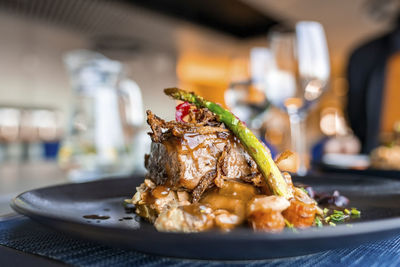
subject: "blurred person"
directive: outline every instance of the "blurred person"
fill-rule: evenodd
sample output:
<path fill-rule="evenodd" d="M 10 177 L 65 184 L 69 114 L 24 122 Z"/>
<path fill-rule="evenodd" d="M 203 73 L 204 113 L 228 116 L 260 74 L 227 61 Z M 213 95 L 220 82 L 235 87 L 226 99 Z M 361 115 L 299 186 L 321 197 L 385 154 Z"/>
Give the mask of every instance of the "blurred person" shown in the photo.
<path fill-rule="evenodd" d="M 349 87 L 347 111 L 351 128 L 360 141 L 362 146 L 361 153 L 369 153 L 383 141 L 387 141 L 392 135 L 395 124 L 400 120 L 400 14 L 398 11 L 397 18 L 394 23 L 395 27 L 388 33 L 364 44 L 354 50 L 350 57 L 347 72 Z M 392 4 L 400 1 L 385 1 Z M 370 1 L 376 4 L 379 2 Z"/>

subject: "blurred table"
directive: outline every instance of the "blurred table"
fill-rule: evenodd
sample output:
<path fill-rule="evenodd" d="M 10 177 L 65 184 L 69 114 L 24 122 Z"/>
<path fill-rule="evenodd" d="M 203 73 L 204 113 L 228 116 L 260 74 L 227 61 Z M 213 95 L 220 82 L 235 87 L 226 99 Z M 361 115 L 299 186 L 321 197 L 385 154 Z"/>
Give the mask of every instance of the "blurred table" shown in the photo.
<path fill-rule="evenodd" d="M 64 173 L 57 166 L 56 162 L 52 161 L 44 162 L 14 163 L 0 163 L 0 216 L 12 212 L 12 210 L 9 206 L 10 199 L 25 191 L 40 187 L 64 183 L 68 181 Z"/>

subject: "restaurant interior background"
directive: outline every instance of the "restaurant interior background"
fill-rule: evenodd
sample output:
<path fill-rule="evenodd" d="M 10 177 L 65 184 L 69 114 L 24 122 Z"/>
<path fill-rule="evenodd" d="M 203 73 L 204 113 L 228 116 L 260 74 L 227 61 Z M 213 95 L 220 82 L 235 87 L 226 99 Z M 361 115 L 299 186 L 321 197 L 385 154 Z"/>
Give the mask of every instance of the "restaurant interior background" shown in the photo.
<path fill-rule="evenodd" d="M 123 63 L 126 76 L 135 81 L 140 88 L 143 99 L 143 110 L 151 109 L 155 114 L 167 119 L 174 119 L 175 103 L 168 100 L 162 92 L 163 88 L 176 86 L 194 91 L 211 100 L 227 105 L 224 96 L 228 88 L 243 82 L 250 92 L 247 100 L 249 104 L 261 102 L 266 97 L 247 82 L 251 80 L 250 51 L 255 47 L 268 47 L 267 33 L 274 28 L 292 29 L 297 21 L 306 20 L 318 21 L 323 25 L 327 37 L 331 66 L 331 76 L 329 88 L 320 101 L 312 110 L 307 122 L 308 130 L 307 140 L 310 146 L 325 136 L 337 136 L 348 134 L 344 109 L 347 91 L 346 68 L 350 52 L 364 42 L 389 30 L 399 5 L 398 1 L 342 0 L 331 1 L 309 0 L 294 0 L 276 1 L 272 0 L 168 1 L 146 0 L 106 1 L 84 0 L 46 0 L 16 1 L 0 0 L 0 188 L 0 193 L 6 198 L 17 191 L 41 185 L 41 183 L 27 181 L 28 177 L 18 187 L 14 187 L 11 177 L 29 176 L 39 164 L 48 176 L 54 172 L 58 146 L 63 140 L 71 111 L 73 95 L 68 75 L 62 59 L 66 52 L 78 49 L 94 50 Z M 285 114 L 274 108 L 269 108 L 270 112 L 263 117 L 261 123 L 266 130 L 264 134 L 267 140 L 280 150 L 284 149 L 289 140 L 288 120 Z M 143 126 L 135 130 L 135 134 L 146 132 L 147 128 Z M 136 171 L 143 171 L 143 166 L 137 166 Z M 146 147 L 142 145 L 140 153 L 144 153 Z M 24 171 L 25 166 L 31 166 Z"/>

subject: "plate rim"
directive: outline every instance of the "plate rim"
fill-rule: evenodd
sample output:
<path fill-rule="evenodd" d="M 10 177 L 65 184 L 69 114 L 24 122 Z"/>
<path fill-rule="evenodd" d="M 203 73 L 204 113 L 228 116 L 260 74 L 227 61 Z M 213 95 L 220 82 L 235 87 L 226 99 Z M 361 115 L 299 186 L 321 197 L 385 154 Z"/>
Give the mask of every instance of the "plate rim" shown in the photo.
<path fill-rule="evenodd" d="M 220 233 L 217 237 L 230 237 L 235 236 L 234 240 L 240 237 L 255 239 L 268 240 L 284 239 L 287 240 L 296 240 L 300 237 L 306 239 L 324 238 L 333 236 L 338 237 L 384 232 L 394 230 L 400 230 L 400 216 L 391 218 L 374 220 L 361 222 L 352 222 L 350 227 L 346 224 L 340 224 L 334 227 L 330 227 L 326 226 L 321 228 L 315 227 L 299 230 L 296 234 L 291 231 L 285 231 L 281 233 L 270 233 L 256 232 L 249 229 L 241 232 L 235 231 L 235 235 L 231 235 L 220 231 L 210 231 L 195 233 L 190 233 L 147 231 L 142 229 L 122 228 L 113 227 L 90 224 L 87 224 L 66 218 L 62 218 L 46 213 L 34 211 L 28 207 L 25 207 L 18 202 L 27 194 L 33 193 L 36 191 L 45 190 L 54 188 L 74 186 L 97 183 L 112 182 L 133 178 L 109 178 L 106 179 L 81 183 L 66 183 L 38 188 L 26 191 L 19 194 L 10 201 L 10 207 L 18 213 L 37 220 L 43 220 L 50 219 L 69 223 L 79 225 L 85 228 L 111 229 L 116 230 L 146 232 L 150 234 L 169 236 L 176 236 L 181 235 L 186 237 L 193 236 L 203 238 L 216 237 L 215 232 Z M 382 179 L 390 180 L 390 178 L 382 177 Z M 371 178 L 378 178 L 376 177 L 368 177 Z M 321 236 L 321 233 L 326 234 Z"/>

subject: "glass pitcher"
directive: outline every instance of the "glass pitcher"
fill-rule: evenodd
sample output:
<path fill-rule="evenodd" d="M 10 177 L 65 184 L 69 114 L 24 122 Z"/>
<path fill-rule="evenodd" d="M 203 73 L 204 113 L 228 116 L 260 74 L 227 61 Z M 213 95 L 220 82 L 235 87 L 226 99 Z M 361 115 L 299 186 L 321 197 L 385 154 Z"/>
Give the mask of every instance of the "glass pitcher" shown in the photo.
<path fill-rule="evenodd" d="M 72 111 L 68 125 L 65 139 L 59 153 L 59 165 L 68 172 L 68 177 L 73 181 L 86 181 L 109 176 L 118 176 L 132 173 L 134 164 L 131 162 L 133 134 L 143 124 L 144 118 L 141 93 L 135 82 L 123 78 L 123 67 L 120 62 L 109 59 L 98 53 L 85 50 L 78 50 L 67 53 L 64 57 L 64 62 L 69 73 L 73 91 Z"/>

